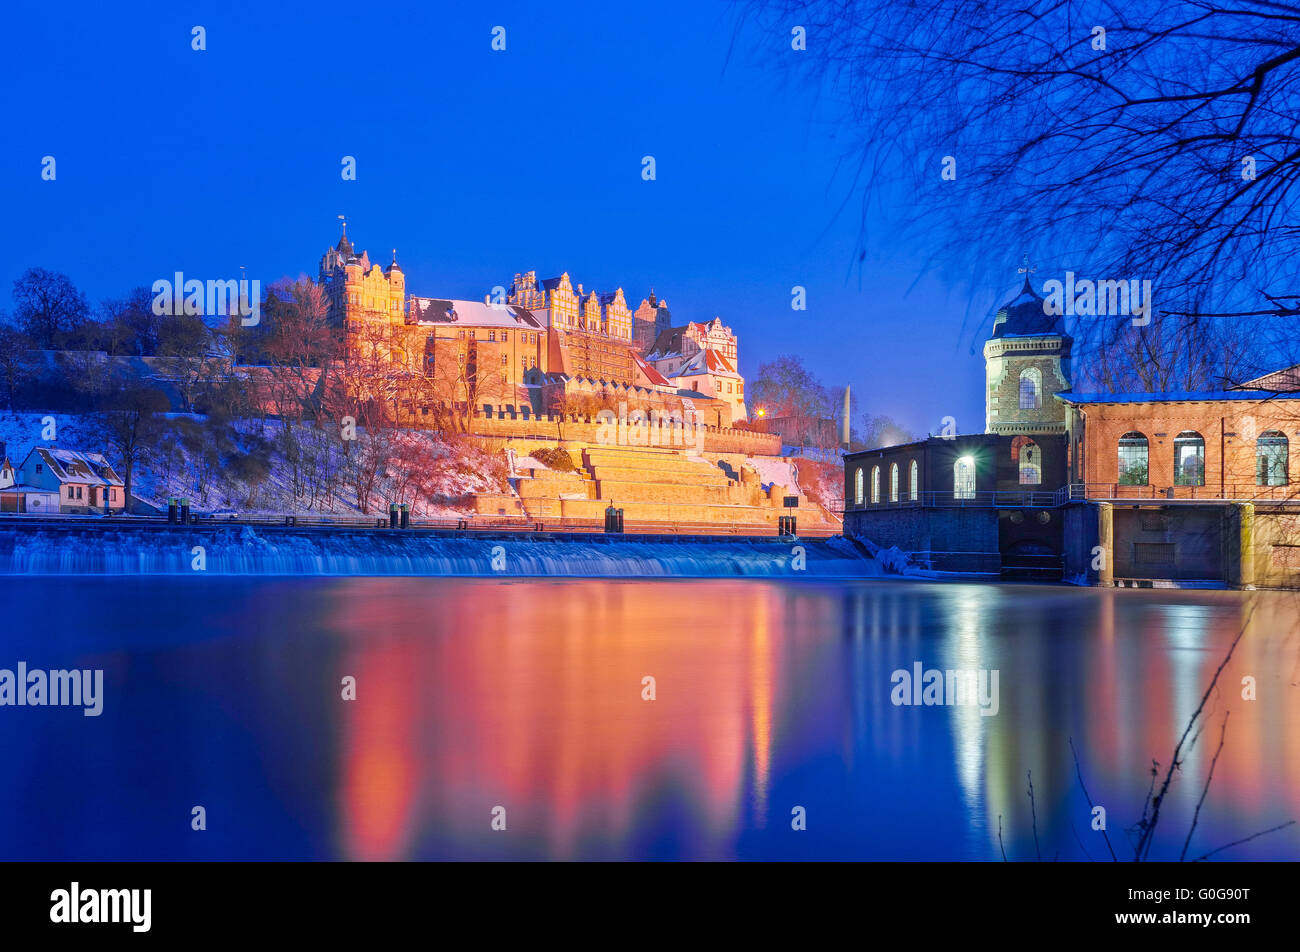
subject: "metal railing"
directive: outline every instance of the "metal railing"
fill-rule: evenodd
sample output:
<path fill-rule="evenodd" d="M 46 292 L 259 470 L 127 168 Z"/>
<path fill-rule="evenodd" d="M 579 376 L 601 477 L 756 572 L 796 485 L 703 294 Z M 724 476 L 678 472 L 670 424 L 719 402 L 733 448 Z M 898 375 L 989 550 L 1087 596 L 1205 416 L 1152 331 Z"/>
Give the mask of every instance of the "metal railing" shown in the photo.
<path fill-rule="evenodd" d="M 1228 501 L 1251 502 L 1300 502 L 1300 485 L 1265 486 L 1252 483 L 1234 483 L 1194 486 L 1176 486 L 1162 487 L 1148 484 L 1138 485 L 1090 482 L 1072 484 L 1068 487 L 1070 500 L 1115 501 L 1130 500 L 1173 501 Z"/>
<path fill-rule="evenodd" d="M 237 526 L 320 529 L 380 530 L 403 534 L 425 531 L 456 532 L 573 533 L 605 534 L 605 525 L 602 519 L 458 516 L 412 519 L 407 529 L 391 528 L 388 514 L 334 516 L 291 514 L 253 514 L 219 515 L 192 512 L 189 525 L 169 523 L 165 514 L 146 516 L 117 514 L 110 516 L 63 513 L 40 514 L 0 512 L 0 522 L 32 526 L 59 524 L 78 524 L 96 528 L 110 525 L 173 528 Z M 777 538 L 778 525 L 693 522 L 629 521 L 624 522 L 623 534 Z M 810 538 L 826 538 L 840 534 L 835 526 L 801 527 L 797 535 Z"/>
<path fill-rule="evenodd" d="M 982 491 L 958 495 L 951 491 L 931 491 L 919 492 L 915 498 L 901 495 L 898 501 L 886 500 L 849 505 L 847 511 L 864 510 L 916 508 L 1051 508 L 1063 505 L 1071 499 L 1067 486 L 1054 491 L 1040 490 L 1010 491 Z"/>

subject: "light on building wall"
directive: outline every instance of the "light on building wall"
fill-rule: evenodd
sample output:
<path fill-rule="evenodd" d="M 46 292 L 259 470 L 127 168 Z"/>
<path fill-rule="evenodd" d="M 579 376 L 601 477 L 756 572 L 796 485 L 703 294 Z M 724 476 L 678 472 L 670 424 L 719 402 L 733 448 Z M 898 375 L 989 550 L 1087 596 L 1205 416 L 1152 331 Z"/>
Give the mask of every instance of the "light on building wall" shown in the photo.
<path fill-rule="evenodd" d="M 967 455 L 959 458 L 957 462 L 965 467 L 973 467 L 975 461 L 973 456 Z"/>

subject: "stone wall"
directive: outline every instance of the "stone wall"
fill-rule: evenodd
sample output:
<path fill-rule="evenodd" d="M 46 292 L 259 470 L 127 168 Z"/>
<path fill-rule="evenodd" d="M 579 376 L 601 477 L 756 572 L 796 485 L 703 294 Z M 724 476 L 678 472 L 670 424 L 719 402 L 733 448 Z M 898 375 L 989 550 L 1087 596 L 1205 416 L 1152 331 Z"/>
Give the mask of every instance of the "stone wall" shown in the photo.
<path fill-rule="evenodd" d="M 662 447 L 718 453 L 742 453 L 748 455 L 780 456 L 781 452 L 780 437 L 776 435 L 708 425 L 678 427 L 623 424 L 615 425 L 599 423 L 592 418 L 573 415 L 565 418 L 544 414 L 525 419 L 475 414 L 472 427 L 474 434 L 478 437 L 572 441 L 600 446 Z"/>
<path fill-rule="evenodd" d="M 907 508 L 852 510 L 845 512 L 844 532 L 846 536 L 864 538 L 884 547 L 894 546 L 904 551 L 920 566 L 938 571 L 1000 574 L 1000 565 L 998 511 L 993 509 L 941 509 Z"/>

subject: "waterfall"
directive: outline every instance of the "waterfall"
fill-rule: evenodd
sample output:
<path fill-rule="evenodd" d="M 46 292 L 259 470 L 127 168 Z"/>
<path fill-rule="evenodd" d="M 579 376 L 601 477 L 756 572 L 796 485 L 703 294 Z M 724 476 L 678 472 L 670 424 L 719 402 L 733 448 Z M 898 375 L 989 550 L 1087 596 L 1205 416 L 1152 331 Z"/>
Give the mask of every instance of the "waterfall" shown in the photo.
<path fill-rule="evenodd" d="M 556 538 L 502 535 L 486 537 L 383 530 L 331 530 L 249 527 L 112 527 L 102 528 L 0 528 L 0 574 L 15 575 L 217 575 L 572 577 L 632 578 L 651 577 L 874 577 L 882 575 L 881 565 L 841 538 L 787 542 L 772 539 L 676 540 L 600 536 Z"/>

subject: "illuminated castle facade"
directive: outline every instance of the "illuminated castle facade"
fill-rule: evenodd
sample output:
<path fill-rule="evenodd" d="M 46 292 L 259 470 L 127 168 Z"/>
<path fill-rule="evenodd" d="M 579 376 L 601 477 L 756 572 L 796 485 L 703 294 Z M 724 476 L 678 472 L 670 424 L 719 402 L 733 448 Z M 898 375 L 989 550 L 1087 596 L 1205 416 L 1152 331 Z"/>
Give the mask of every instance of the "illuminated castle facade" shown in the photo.
<path fill-rule="evenodd" d="M 464 301 L 408 295 L 404 275 L 395 258 L 385 269 L 373 264 L 364 250 L 358 253 L 345 233 L 321 258 L 318 278 L 327 298 L 331 324 L 344 328 L 348 360 L 377 357 L 406 371 L 444 380 L 455 378 L 461 383 L 450 388 L 452 402 L 467 401 L 486 412 L 533 413 L 554 411 L 554 395 L 597 391 L 629 394 L 645 402 L 691 400 L 704 419 L 724 426 L 747 418 L 742 379 L 738 372 L 736 335 L 719 320 L 672 327 L 668 306 L 651 291 L 633 313 L 621 288 L 602 293 L 574 283 L 568 273 L 540 281 L 535 271 L 517 272 L 503 300 Z"/>

